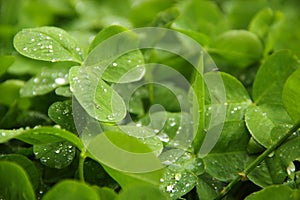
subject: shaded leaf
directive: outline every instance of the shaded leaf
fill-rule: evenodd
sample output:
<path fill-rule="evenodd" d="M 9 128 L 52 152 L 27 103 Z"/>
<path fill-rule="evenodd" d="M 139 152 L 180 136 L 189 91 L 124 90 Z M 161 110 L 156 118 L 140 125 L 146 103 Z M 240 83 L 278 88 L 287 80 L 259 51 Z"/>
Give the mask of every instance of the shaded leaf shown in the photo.
<path fill-rule="evenodd" d="M 54 200 L 52 199 L 61 200 L 71 199 L 78 200 L 100 200 L 100 198 L 95 189 L 94 189 L 90 186 L 82 182 L 75 181 L 71 180 L 64 180 L 53 187 L 44 195 L 43 200 Z"/>
<path fill-rule="evenodd" d="M 221 191 L 225 185 L 226 184 L 217 180 L 213 177 L 207 174 L 204 174 L 198 177 L 198 183 L 196 187 L 199 199 L 204 200 L 210 200 L 216 198 L 217 196 Z"/>
<path fill-rule="evenodd" d="M 35 153 L 36 158 L 40 159 L 41 163 L 47 166 L 54 168 L 60 169 L 65 167 L 69 165 L 73 160 L 75 156 L 75 147 L 70 144 L 72 143 L 68 142 L 56 142 L 52 143 L 40 144 L 35 144 L 33 147 L 34 155 Z"/>
<path fill-rule="evenodd" d="M 116 199 L 117 200 L 126 200 L 130 199 L 141 200 L 152 200 L 154 199 L 167 200 L 169 199 L 166 194 L 163 193 L 159 188 L 147 185 L 136 185 L 136 186 L 129 188 L 121 192 Z"/>
<path fill-rule="evenodd" d="M 18 165 L 16 163 L 4 161 L 0 161 L 0 180 L 1 178 L 0 185 L 0 198 L 6 199 L 23 200 L 23 199 L 34 200 L 35 198 L 34 192 L 29 179 L 25 171 Z"/>
<path fill-rule="evenodd" d="M 49 108 L 48 113 L 49 116 L 52 120 L 63 128 L 68 130 L 74 133 L 76 133 L 76 128 L 74 122 L 72 108 L 72 102 L 69 100 L 61 102 L 56 102 L 52 104 Z"/>
<path fill-rule="evenodd" d="M 26 157 L 20 154 L 8 154 L 6 155 L 0 155 L 0 161 L 6 161 L 13 162 L 17 164 L 22 167 L 27 174 L 30 181 L 34 190 L 35 190 L 39 187 L 40 183 L 40 177 L 41 179 L 39 172 L 33 162 Z"/>

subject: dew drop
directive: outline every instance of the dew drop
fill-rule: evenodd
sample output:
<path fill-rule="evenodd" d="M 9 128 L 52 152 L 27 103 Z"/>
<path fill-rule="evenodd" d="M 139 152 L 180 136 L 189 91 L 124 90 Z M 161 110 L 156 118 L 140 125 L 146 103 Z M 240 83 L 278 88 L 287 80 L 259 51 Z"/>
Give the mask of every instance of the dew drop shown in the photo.
<path fill-rule="evenodd" d="M 173 127 L 176 125 L 176 121 L 175 123 L 174 121 L 170 123 L 170 126 Z"/>
<path fill-rule="evenodd" d="M 51 49 L 49 49 L 49 53 L 53 53 L 53 50 Z"/>
<path fill-rule="evenodd" d="M 78 51 L 82 50 L 78 47 L 74 50 Z"/>
<path fill-rule="evenodd" d="M 154 129 L 154 133 L 159 133 L 159 129 Z"/>
<path fill-rule="evenodd" d="M 156 136 L 163 142 L 169 142 L 170 139 L 168 135 L 164 133 L 162 133 Z"/>
<path fill-rule="evenodd" d="M 174 187 L 174 185 L 168 185 L 166 188 L 167 192 L 172 192 Z"/>
<path fill-rule="evenodd" d="M 52 127 L 60 129 L 61 127 L 61 126 L 57 124 Z"/>
<path fill-rule="evenodd" d="M 131 60 L 129 58 L 128 63 L 131 63 Z"/>
<path fill-rule="evenodd" d="M 57 154 L 60 153 L 60 152 L 59 148 L 58 150 L 55 150 L 56 155 Z"/>
<path fill-rule="evenodd" d="M 164 182 L 164 179 L 162 178 L 161 177 L 160 182 Z"/>
<path fill-rule="evenodd" d="M 39 83 L 39 78 L 34 78 L 33 81 L 35 83 Z"/>
<path fill-rule="evenodd" d="M 23 50 L 26 51 L 29 49 L 26 47 L 24 47 Z"/>
<path fill-rule="evenodd" d="M 267 156 L 269 157 L 273 157 L 275 155 L 274 151 L 272 152 Z"/>
<path fill-rule="evenodd" d="M 287 168 L 286 170 L 288 174 L 289 175 L 293 173 L 293 171 L 294 173 L 296 169 L 294 164 L 292 161 Z"/>
<path fill-rule="evenodd" d="M 180 173 L 176 173 L 175 176 L 175 180 L 178 181 L 181 179 L 182 175 Z"/>
<path fill-rule="evenodd" d="M 119 66 L 118 65 L 118 64 L 114 62 L 114 63 L 111 64 L 115 67 Z"/>
<path fill-rule="evenodd" d="M 115 114 L 111 114 L 107 116 L 107 119 L 110 120 L 114 120 L 115 118 Z"/>
<path fill-rule="evenodd" d="M 31 42 L 34 42 L 36 40 L 33 38 L 31 38 Z"/>
<path fill-rule="evenodd" d="M 55 81 L 56 84 L 61 85 L 66 83 L 66 80 L 63 78 L 56 78 Z"/>
<path fill-rule="evenodd" d="M 6 134 L 7 133 L 3 132 L 2 131 L 1 136 L 6 136 Z"/>
<path fill-rule="evenodd" d="M 46 39 L 49 40 L 51 38 L 48 36 L 46 36 Z"/>

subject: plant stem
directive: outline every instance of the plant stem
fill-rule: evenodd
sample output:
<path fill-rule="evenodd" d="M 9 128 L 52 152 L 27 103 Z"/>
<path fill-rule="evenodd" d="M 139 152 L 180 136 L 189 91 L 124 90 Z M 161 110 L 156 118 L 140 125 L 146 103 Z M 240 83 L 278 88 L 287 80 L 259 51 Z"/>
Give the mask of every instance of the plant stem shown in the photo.
<path fill-rule="evenodd" d="M 79 172 L 79 179 L 83 182 L 85 182 L 84 173 L 84 162 L 86 158 L 86 155 L 84 151 L 83 150 L 80 154 L 79 160 L 79 164 L 78 168 Z"/>
<path fill-rule="evenodd" d="M 300 128 L 300 122 L 295 125 L 282 137 L 275 143 L 261 154 L 252 162 L 245 168 L 243 172 L 237 174 L 240 174 L 228 184 L 220 193 L 215 199 L 218 200 L 222 199 L 234 186 L 236 184 L 241 180 L 245 179 L 250 172 L 254 169 L 269 155 L 284 142 L 295 132 Z"/>
<path fill-rule="evenodd" d="M 196 134 L 193 142 L 194 152 L 196 154 L 198 154 L 204 139 L 205 117 L 205 97 L 205 92 L 203 74 L 204 69 L 203 56 L 203 52 L 201 52 L 199 63 L 196 70 L 195 71 L 194 81 L 192 86 L 194 90 L 196 98 L 196 102 L 193 103 L 196 104 L 198 108 L 197 112 L 194 115 L 194 121 L 197 122 L 198 127 L 197 128 Z"/>

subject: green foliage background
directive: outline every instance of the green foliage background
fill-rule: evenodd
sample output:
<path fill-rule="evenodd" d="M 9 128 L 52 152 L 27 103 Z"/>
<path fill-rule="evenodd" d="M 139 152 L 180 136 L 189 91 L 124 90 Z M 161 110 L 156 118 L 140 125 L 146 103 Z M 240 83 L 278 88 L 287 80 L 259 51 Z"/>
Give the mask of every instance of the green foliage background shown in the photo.
<path fill-rule="evenodd" d="M 0 199 L 184 199 L 300 199 L 299 175 L 300 163 L 299 127 L 300 115 L 300 72 L 299 68 L 300 44 L 300 1 L 294 0 L 119 0 L 0 0 Z M 119 58 L 114 62 L 123 67 L 106 71 L 101 79 L 94 79 L 104 91 L 97 88 L 95 106 L 109 108 L 98 113 L 87 112 L 101 122 L 106 135 L 117 144 L 119 139 L 136 152 L 153 151 L 166 166 L 163 170 L 140 174 L 120 172 L 108 166 L 92 152 L 88 152 L 79 138 L 73 120 L 71 87 L 76 86 L 76 77 L 80 77 L 81 72 L 79 67 L 97 45 L 110 36 L 135 27 L 164 27 L 184 33 L 199 43 L 212 56 L 220 72 L 208 72 L 204 76 L 205 81 L 213 81 L 217 73 L 223 78 L 227 101 L 213 105 L 201 86 L 203 80 L 195 75 L 192 67 L 180 57 L 157 51 L 148 52 L 134 51 Z M 186 149 L 171 140 L 175 134 L 187 135 L 193 133 L 192 128 L 179 126 L 181 120 L 190 121 L 191 116 L 186 110 L 182 111 L 178 103 L 166 89 L 158 86 L 144 87 L 134 94 L 127 109 L 120 96 L 115 102 L 118 106 L 118 113 L 111 112 L 108 99 L 117 92 L 110 86 L 124 73 L 135 68 L 139 63 L 161 63 L 171 66 L 184 75 L 201 95 L 205 95 L 202 109 L 205 117 L 205 122 L 201 135 L 207 127 L 212 110 L 226 104 L 226 119 L 219 141 L 209 154 L 200 158 L 195 144 Z M 138 130 L 129 136 L 116 128 L 115 123 L 125 117 L 126 109 L 144 132 L 156 131 L 163 119 L 168 119 L 157 135 L 146 139 L 137 137 Z M 160 74 L 142 73 L 145 68 L 139 68 L 136 73 L 123 82 L 129 87 L 133 81 L 154 76 L 168 78 Z M 159 112 L 152 113 L 152 122 L 149 127 L 149 107 L 158 103 L 165 107 L 167 116 Z M 187 93 L 178 86 L 166 83 L 187 98 Z M 216 88 L 213 95 L 219 97 L 221 88 Z M 48 46 L 46 55 L 39 47 Z M 129 130 L 136 130 L 135 126 L 127 124 Z M 183 103 L 189 105 L 189 99 L 183 98 Z M 46 43 L 60 40 L 60 36 L 65 39 L 60 42 Z M 129 58 L 133 64 L 124 64 Z M 180 110 L 184 116 L 182 120 Z"/>

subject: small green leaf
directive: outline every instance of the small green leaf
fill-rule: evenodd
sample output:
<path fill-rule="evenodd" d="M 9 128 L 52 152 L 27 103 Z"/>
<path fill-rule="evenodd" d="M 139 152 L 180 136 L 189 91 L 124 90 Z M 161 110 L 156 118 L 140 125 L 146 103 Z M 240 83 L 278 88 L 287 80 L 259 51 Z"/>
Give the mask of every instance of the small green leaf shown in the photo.
<path fill-rule="evenodd" d="M 6 95 L 2 95 L 0 100 L 0 104 L 3 104 L 8 106 L 12 106 L 19 97 L 20 96 L 19 91 L 20 93 L 20 89 L 24 84 L 24 82 L 19 80 L 6 80 L 6 81 L 0 84 L 0 93 Z"/>
<path fill-rule="evenodd" d="M 33 162 L 26 157 L 20 154 L 9 154 L 5 155 L 0 155 L 0 161 L 6 161 L 13 162 L 17 164 L 23 168 L 26 172 L 29 177 L 31 183 L 34 190 L 35 190 L 39 187 L 40 183 L 40 177 L 41 179 L 39 172 Z M 1 198 L 1 194 L 0 196 Z"/>
<path fill-rule="evenodd" d="M 71 132 L 76 133 L 76 128 L 74 122 L 72 108 L 72 102 L 69 100 L 61 102 L 56 102 L 51 105 L 48 110 L 48 114 L 49 116 L 52 120 L 63 128 L 70 131 Z"/>
<path fill-rule="evenodd" d="M 269 8 L 266 8 L 257 13 L 250 23 L 249 26 L 249 31 L 254 33 L 255 34 L 262 40 L 264 40 L 267 35 L 269 31 L 269 29 L 272 24 L 274 20 L 274 14 L 273 10 Z"/>
<path fill-rule="evenodd" d="M 276 41 L 277 41 L 278 37 L 277 37 L 279 30 L 280 25 L 283 19 L 283 16 L 281 12 L 277 11 L 273 11 L 273 10 L 269 8 L 265 8 L 256 14 L 252 20 L 249 25 L 249 31 L 252 32 L 258 36 L 263 42 L 265 47 L 264 52 L 266 56 L 274 47 Z"/>
<path fill-rule="evenodd" d="M 246 125 L 252 136 L 258 143 L 267 148 L 271 146 L 278 141 L 279 138 L 284 135 L 289 128 L 293 125 L 293 122 L 288 115 L 284 108 L 281 104 L 263 104 L 259 106 L 252 106 L 247 109 L 245 117 Z M 279 130 L 275 130 L 279 127 L 283 128 Z M 277 133 L 277 131 L 281 131 Z"/>
<path fill-rule="evenodd" d="M 111 25 L 101 30 L 95 37 L 90 45 L 89 49 L 89 53 L 90 52 L 99 44 L 110 37 L 117 34 L 128 30 L 127 28 L 117 25 Z"/>
<path fill-rule="evenodd" d="M 0 58 L 1 62 L 0 67 L 0 75 L 1 77 L 14 62 L 15 61 L 15 57 L 13 56 L 5 56 L 1 55 Z"/>
<path fill-rule="evenodd" d="M 141 79 L 144 75 L 145 74 L 144 59 L 142 53 L 138 50 L 134 51 L 132 51 L 123 55 L 118 58 L 112 63 L 108 65 L 102 76 L 102 79 L 109 82 L 118 83 L 125 83 L 137 81 Z"/>
<path fill-rule="evenodd" d="M 102 188 L 103 187 L 115 188 L 119 186 L 118 185 L 116 181 L 111 177 L 110 177 L 104 169 L 102 165 L 96 161 L 89 158 L 86 158 L 84 164 L 84 177 L 85 181 L 93 185 L 96 185 Z"/>
<path fill-rule="evenodd" d="M 284 86 L 282 94 L 282 99 L 285 107 L 287 111 L 291 117 L 294 121 L 296 123 L 300 121 L 300 105 L 299 101 L 300 95 L 299 89 L 300 83 L 300 69 L 299 69 L 293 73 L 287 80 Z"/>
<path fill-rule="evenodd" d="M 108 166 L 108 167 L 127 172 L 138 173 L 143 173 L 151 171 L 157 170 L 163 167 L 161 163 L 152 150 L 145 144 L 144 144 L 138 139 L 121 132 L 116 132 L 108 131 L 98 135 L 92 140 L 87 148 L 92 157 L 101 163 Z M 111 152 L 108 154 L 105 152 Z"/>
<path fill-rule="evenodd" d="M 292 200 L 296 200 L 300 198 L 300 190 L 298 189 L 293 189 L 287 186 L 283 185 L 274 185 L 269 187 L 268 187 L 252 194 L 245 198 L 245 200 L 261 200 L 270 199 L 285 200 L 287 199 Z"/>
<path fill-rule="evenodd" d="M 176 149 L 172 149 L 162 153 L 160 156 L 162 163 L 166 165 L 163 176 L 160 180 L 161 183 L 159 187 L 169 195 L 171 199 L 177 199 L 186 194 L 191 190 L 192 190 L 197 183 L 197 175 L 204 173 L 204 166 L 202 160 L 194 157 L 191 153 L 186 152 L 183 150 Z"/>
<path fill-rule="evenodd" d="M 276 103 L 282 104 L 282 92 L 284 84 L 289 76 L 299 67 L 299 63 L 293 54 L 287 50 L 283 50 L 276 52 L 269 57 L 262 65 L 259 69 L 255 78 L 253 85 L 253 98 L 256 104 L 271 103 L 271 104 Z"/>
<path fill-rule="evenodd" d="M 69 69 L 60 67 L 61 68 L 47 68 L 47 67 L 42 69 L 41 73 L 27 81 L 23 87 L 21 88 L 20 93 L 22 97 L 32 97 L 38 95 L 43 95 L 48 93 L 54 90 L 58 87 L 69 83 L 68 76 Z"/>
<path fill-rule="evenodd" d="M 143 55 L 140 50 L 135 50 L 121 55 L 117 58 L 111 63 L 106 62 L 104 58 L 102 60 L 98 58 L 94 59 L 90 59 L 98 52 L 103 51 L 103 47 L 99 49 L 95 48 L 101 43 L 119 33 L 123 32 L 121 39 L 125 39 L 122 37 L 126 37 L 127 41 L 129 39 L 136 41 L 135 35 L 127 29 L 123 27 L 117 25 L 113 25 L 103 29 L 103 30 L 98 33 L 90 46 L 89 52 L 90 51 L 94 50 L 89 56 L 84 64 L 89 66 L 97 63 L 98 67 L 103 68 L 104 73 L 99 74 L 100 77 L 106 81 L 116 83 L 125 83 L 132 82 L 140 80 L 143 76 L 145 72 L 145 68 L 142 66 L 144 63 Z M 97 60 L 101 60 L 98 64 Z"/>
<path fill-rule="evenodd" d="M 69 86 L 62 86 L 55 89 L 55 94 L 61 96 L 68 97 L 72 97 L 72 93 Z"/>
<path fill-rule="evenodd" d="M 102 128 L 106 131 L 122 132 L 128 134 L 128 135 L 136 138 L 141 142 L 146 145 L 152 150 L 155 155 L 159 155 L 162 151 L 163 149 L 163 145 L 159 138 L 155 136 L 156 132 L 155 131 L 149 128 L 145 127 L 139 127 L 131 125 L 125 125 L 121 126 L 105 126 L 107 127 L 102 126 Z"/>
<path fill-rule="evenodd" d="M 2 199 L 6 199 L 23 200 L 23 199 L 30 200 L 34 200 L 35 198 L 34 192 L 29 179 L 25 171 L 18 165 L 16 163 L 4 161 L 0 161 L 0 198 Z"/>
<path fill-rule="evenodd" d="M 96 119 L 100 121 L 107 122 L 116 122 L 121 120 L 125 117 L 126 113 L 126 107 L 124 102 L 120 96 L 107 84 L 99 77 L 98 71 L 93 68 L 85 67 L 76 67 L 71 67 L 70 74 L 70 80 L 71 90 L 81 105 L 86 111 L 89 115 Z"/>
<path fill-rule="evenodd" d="M 44 195 L 43 200 L 54 200 L 52 199 L 59 200 L 64 200 L 68 199 L 77 200 L 100 200 L 100 198 L 98 194 L 97 195 L 97 191 L 90 186 L 82 182 L 75 181 L 71 180 L 64 180 L 57 184 L 53 187 Z"/>
<path fill-rule="evenodd" d="M 73 145 L 70 144 L 72 143 L 66 142 L 53 142 L 55 143 L 38 144 L 34 145 L 33 148 L 34 153 L 36 157 L 36 158 L 40 159 L 41 163 L 49 167 L 60 169 L 61 169 L 69 165 L 73 160 L 75 156 L 75 149 Z"/>
<path fill-rule="evenodd" d="M 209 1 L 203 1 L 194 0 L 190 1 L 183 1 L 178 3 L 177 5 L 181 12 L 177 18 L 172 25 L 172 29 L 187 31 L 194 31 L 198 33 L 202 33 L 206 35 L 214 35 L 223 31 L 227 29 L 227 24 L 223 15 L 221 11 L 215 2 Z"/>
<path fill-rule="evenodd" d="M 257 62 L 261 59 L 263 52 L 263 47 L 258 37 L 254 34 L 250 32 L 243 30 L 232 30 L 225 32 L 215 38 L 215 39 L 211 44 L 208 50 L 212 55 L 218 57 L 222 59 L 222 61 L 229 65 L 241 68 L 245 68 L 256 62 Z"/>
<path fill-rule="evenodd" d="M 127 200 L 131 199 L 138 200 L 152 200 L 156 199 L 163 200 L 167 200 L 169 199 L 167 195 L 164 193 L 158 188 L 153 186 L 145 185 L 136 185 L 121 192 L 116 199 L 117 200 Z"/>
<path fill-rule="evenodd" d="M 68 33 L 61 29 L 56 27 L 40 27 L 38 28 L 34 28 L 24 29 L 17 34 L 14 38 L 14 45 L 18 52 L 27 57 L 39 60 L 49 61 L 53 62 L 64 61 L 73 61 L 79 63 L 81 63 L 83 59 L 83 54 L 82 50 L 78 46 L 76 42 Z"/>

